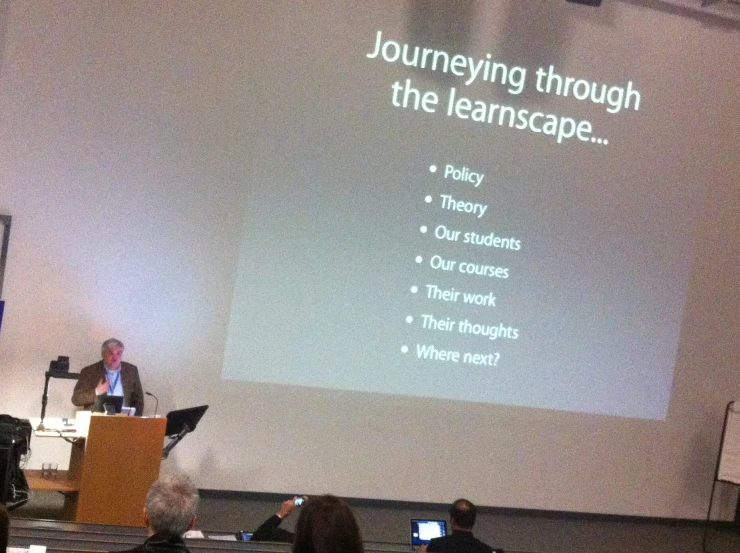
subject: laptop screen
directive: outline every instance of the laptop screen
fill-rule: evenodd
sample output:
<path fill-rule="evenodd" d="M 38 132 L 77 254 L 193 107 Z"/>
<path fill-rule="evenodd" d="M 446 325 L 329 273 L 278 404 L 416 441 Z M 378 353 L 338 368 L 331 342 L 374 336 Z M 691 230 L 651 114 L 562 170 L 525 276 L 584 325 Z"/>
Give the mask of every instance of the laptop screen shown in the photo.
<path fill-rule="evenodd" d="M 123 406 L 124 396 L 116 396 L 104 394 L 100 395 L 96 396 L 94 406 L 92 410 L 96 412 L 108 412 L 104 406 L 109 405 L 109 409 L 115 413 L 120 413 Z"/>
<path fill-rule="evenodd" d="M 446 534 L 446 521 L 442 520 L 418 519 L 411 519 L 411 541 L 412 545 L 419 545 L 428 544 L 431 539 L 447 535 Z"/>

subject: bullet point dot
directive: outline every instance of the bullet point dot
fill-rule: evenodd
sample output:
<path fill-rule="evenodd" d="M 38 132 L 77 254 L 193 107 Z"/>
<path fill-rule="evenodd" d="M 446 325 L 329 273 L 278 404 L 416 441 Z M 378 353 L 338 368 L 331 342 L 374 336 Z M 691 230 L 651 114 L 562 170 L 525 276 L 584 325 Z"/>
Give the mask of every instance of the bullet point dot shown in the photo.
<path fill-rule="evenodd" d="M 422 263 L 423 260 L 421 256 L 416 256 L 415 260 L 417 264 L 418 263 Z"/>
<path fill-rule="evenodd" d="M 418 291 L 418 287 L 414 285 L 413 287 L 412 285 L 410 289 L 411 293 L 416 294 Z"/>
<path fill-rule="evenodd" d="M 423 225 L 423 226 L 420 227 L 420 232 L 422 233 L 426 233 L 428 229 L 427 228 L 427 227 Z"/>
<path fill-rule="evenodd" d="M 413 321 L 413 317 L 409 315 L 410 316 L 407 316 L 405 320 L 406 320 L 407 323 L 412 323 Z"/>
<path fill-rule="evenodd" d="M 432 201 L 432 197 L 429 195 L 428 194 L 425 198 L 425 202 L 427 203 L 431 203 Z"/>
<path fill-rule="evenodd" d="M 401 347 L 401 352 L 405 354 L 406 352 L 407 354 L 409 350 L 408 346 L 405 345 Z"/>
<path fill-rule="evenodd" d="M 429 168 L 429 169 L 431 173 L 435 173 L 437 170 L 437 166 L 435 165 L 431 165 Z"/>

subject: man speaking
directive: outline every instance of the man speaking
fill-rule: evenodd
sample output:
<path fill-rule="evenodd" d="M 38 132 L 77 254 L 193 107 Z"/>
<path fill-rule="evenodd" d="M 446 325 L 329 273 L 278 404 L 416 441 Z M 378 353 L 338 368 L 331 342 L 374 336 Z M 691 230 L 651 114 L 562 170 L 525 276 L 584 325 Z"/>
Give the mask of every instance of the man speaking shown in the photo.
<path fill-rule="evenodd" d="M 101 350 L 102 360 L 92 365 L 83 368 L 74 389 L 72 400 L 73 405 L 89 409 L 94 409 L 96 396 L 104 394 L 111 396 L 122 396 L 124 405 L 136 409 L 135 414 L 139 416 L 143 415 L 144 397 L 137 366 L 121 361 L 125 345 L 114 337 L 103 342 Z"/>

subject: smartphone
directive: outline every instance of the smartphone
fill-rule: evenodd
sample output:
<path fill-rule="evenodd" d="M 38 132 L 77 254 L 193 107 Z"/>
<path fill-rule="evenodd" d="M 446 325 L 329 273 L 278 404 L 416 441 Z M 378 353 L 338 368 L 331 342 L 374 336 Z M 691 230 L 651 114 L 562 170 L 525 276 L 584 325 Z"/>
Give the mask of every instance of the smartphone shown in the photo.
<path fill-rule="evenodd" d="M 295 506 L 299 506 L 301 505 L 305 502 L 305 498 L 303 497 L 299 497 L 295 499 L 294 504 Z"/>
<path fill-rule="evenodd" d="M 253 532 L 252 532 L 241 531 L 236 533 L 237 542 L 238 541 L 250 541 L 251 538 L 253 534 Z"/>

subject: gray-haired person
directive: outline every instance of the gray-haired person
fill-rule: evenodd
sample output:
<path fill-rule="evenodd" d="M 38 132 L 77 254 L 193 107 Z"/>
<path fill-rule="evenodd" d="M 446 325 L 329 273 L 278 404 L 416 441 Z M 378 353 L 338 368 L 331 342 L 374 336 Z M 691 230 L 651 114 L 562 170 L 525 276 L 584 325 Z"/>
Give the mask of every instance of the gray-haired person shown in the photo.
<path fill-rule="evenodd" d="M 143 544 L 135 548 L 121 553 L 189 553 L 182 536 L 187 531 L 193 528 L 196 520 L 196 514 L 199 500 L 198 491 L 190 479 L 182 474 L 172 474 L 160 478 L 152 485 L 146 499 L 144 511 L 144 520 L 147 525 L 149 536 Z"/>
<path fill-rule="evenodd" d="M 73 391 L 72 404 L 90 410 L 95 409 L 96 397 L 103 394 L 115 396 L 123 396 L 123 404 L 127 407 L 134 407 L 136 410 L 135 415 L 142 416 L 144 407 L 144 395 L 139 375 L 138 368 L 134 365 L 122 361 L 124 345 L 119 339 L 111 338 L 103 343 L 101 349 L 102 360 L 82 369 L 78 380 Z"/>

